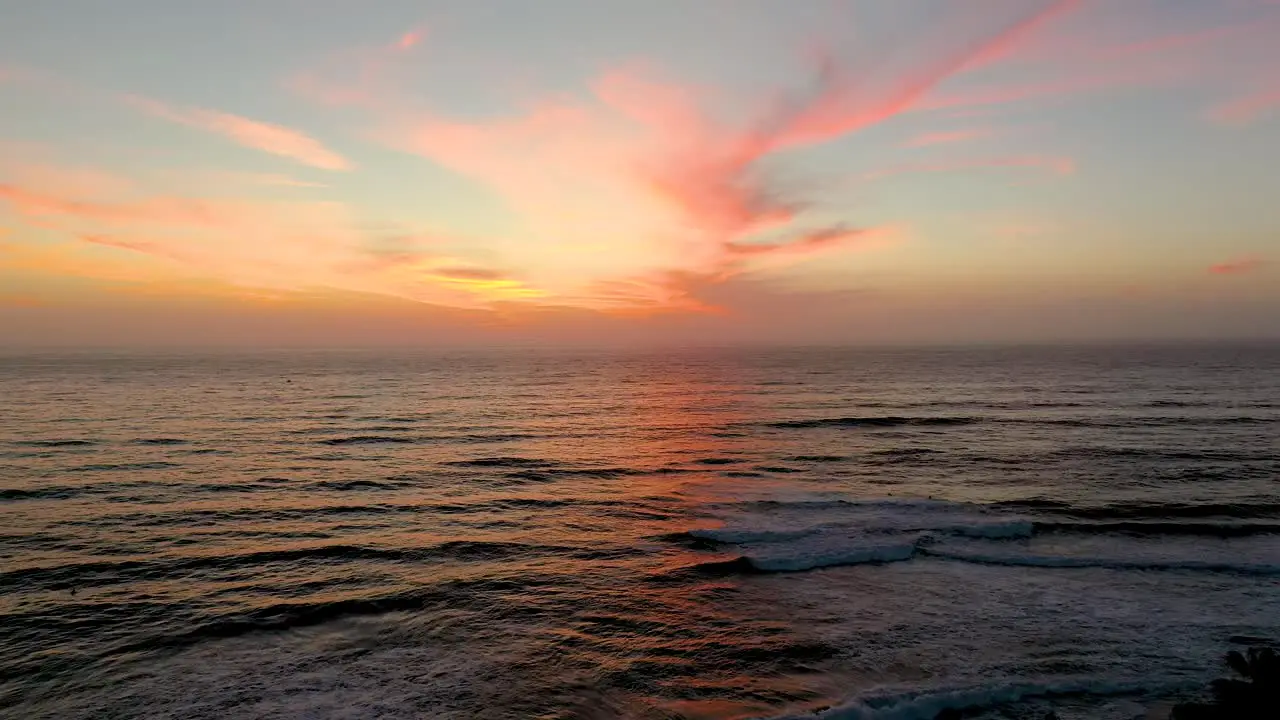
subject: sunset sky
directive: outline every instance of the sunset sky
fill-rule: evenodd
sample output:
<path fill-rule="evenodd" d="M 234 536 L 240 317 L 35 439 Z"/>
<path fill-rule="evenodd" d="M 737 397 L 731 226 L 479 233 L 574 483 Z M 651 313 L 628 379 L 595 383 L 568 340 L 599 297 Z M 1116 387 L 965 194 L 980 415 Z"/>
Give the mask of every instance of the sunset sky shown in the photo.
<path fill-rule="evenodd" d="M 1274 0 L 642 0 L 277 0 L 212 2 L 53 0 L 0 3 L 0 345 L 425 345 L 623 342 L 939 342 L 1280 336 L 1280 1 Z"/>

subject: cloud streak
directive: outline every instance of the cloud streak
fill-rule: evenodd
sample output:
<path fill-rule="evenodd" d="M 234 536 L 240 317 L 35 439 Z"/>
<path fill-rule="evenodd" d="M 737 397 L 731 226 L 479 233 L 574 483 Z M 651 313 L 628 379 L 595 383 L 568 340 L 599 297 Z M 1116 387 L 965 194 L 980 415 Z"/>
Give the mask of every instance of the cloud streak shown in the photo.
<path fill-rule="evenodd" d="M 516 251 L 512 263 L 537 267 L 537 282 L 551 293 L 581 302 L 603 287 L 642 287 L 646 306 L 653 297 L 675 297 L 669 292 L 652 292 L 655 276 L 727 279 L 767 257 L 800 256 L 865 246 L 857 240 L 868 233 L 851 222 L 812 221 L 813 201 L 782 190 L 762 167 L 790 151 L 836 140 L 911 110 L 947 77 L 1012 56 L 1047 24 L 1077 9 L 1077 0 L 1004 6 L 1005 14 L 966 20 L 956 38 L 943 32 L 912 54 L 907 65 L 888 76 L 834 53 L 818 52 L 807 81 L 798 88 L 734 99 L 735 112 L 725 116 L 719 94 L 697 86 L 671 81 L 646 66 L 619 66 L 592 79 L 585 94 L 544 98 L 526 102 L 523 112 L 476 119 L 454 119 L 395 88 L 396 58 L 405 48 L 404 41 L 362 55 L 362 72 L 345 84 L 335 77 L 308 75 L 299 89 L 319 102 L 360 105 L 375 112 L 375 135 L 388 145 L 421 156 L 471 180 L 500 198 L 540 253 L 558 257 L 555 268 Z M 946 166 L 951 171 L 991 164 L 1043 167 L 1064 175 L 1074 168 L 1068 159 L 1026 157 Z M 979 134 L 973 130 L 964 136 L 927 135 L 927 143 L 957 142 Z M 614 304 L 617 297 L 601 297 L 601 304 Z"/>
<path fill-rule="evenodd" d="M 1232 276 L 1249 274 L 1260 270 L 1265 267 L 1267 263 L 1263 258 L 1256 256 L 1249 256 L 1226 261 L 1212 265 L 1208 269 L 1208 274 L 1222 276 Z"/>
<path fill-rule="evenodd" d="M 963 142 L 983 137 L 989 135 L 989 131 L 978 129 L 932 132 L 920 134 L 905 143 L 906 147 L 916 148 L 944 144 L 951 144 Z"/>
<path fill-rule="evenodd" d="M 1269 86 L 1261 87 L 1251 92 L 1221 103 L 1210 110 L 1209 116 L 1215 122 L 1226 125 L 1244 125 L 1252 123 L 1280 109 L 1280 79 Z"/>
<path fill-rule="evenodd" d="M 926 173 L 948 173 L 981 169 L 1020 168 L 1035 169 L 1059 176 L 1072 175 L 1076 170 L 1076 164 L 1073 158 L 1064 156 L 1034 155 L 968 159 L 950 161 L 923 163 L 909 163 L 872 171 L 862 175 L 861 179 L 867 181 L 875 180 L 902 175 Z"/>
<path fill-rule="evenodd" d="M 132 105 L 152 116 L 218 135 L 242 146 L 287 158 L 315 168 L 334 171 L 351 170 L 351 163 L 342 156 L 328 148 L 319 141 L 300 131 L 279 125 L 214 110 L 176 107 L 148 98 L 130 96 L 126 99 Z"/>

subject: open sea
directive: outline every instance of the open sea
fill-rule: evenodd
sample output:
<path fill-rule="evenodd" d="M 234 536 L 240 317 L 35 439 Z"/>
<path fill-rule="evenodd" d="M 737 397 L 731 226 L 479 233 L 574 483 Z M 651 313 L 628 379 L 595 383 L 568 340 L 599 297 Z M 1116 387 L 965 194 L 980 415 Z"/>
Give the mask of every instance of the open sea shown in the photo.
<path fill-rule="evenodd" d="M 13 354 L 0 357 L 0 718 L 138 718 L 725 719 L 733 718 L 928 719 L 951 707 L 973 718 L 1131 718 L 1218 675 L 1225 650 L 1280 638 L 1280 345 L 921 350 L 690 350 L 675 352 L 516 352 L 288 351 L 241 354 Z"/>

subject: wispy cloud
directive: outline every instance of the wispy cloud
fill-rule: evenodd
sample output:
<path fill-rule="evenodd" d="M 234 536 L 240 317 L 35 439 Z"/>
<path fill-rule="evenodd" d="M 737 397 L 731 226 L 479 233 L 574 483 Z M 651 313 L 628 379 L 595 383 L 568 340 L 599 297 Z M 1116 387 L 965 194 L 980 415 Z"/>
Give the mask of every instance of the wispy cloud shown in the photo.
<path fill-rule="evenodd" d="M 312 181 L 298 179 L 287 175 L 272 173 L 219 173 L 217 177 L 233 183 L 241 183 L 272 187 L 319 188 L 329 187 L 326 184 Z"/>
<path fill-rule="evenodd" d="M 401 50 L 408 50 L 420 44 L 425 37 L 425 30 L 421 29 L 414 29 L 402 35 L 396 43 L 396 47 Z"/>
<path fill-rule="evenodd" d="M 1065 176 L 1075 172 L 1076 166 L 1074 159 L 1065 156 L 1051 155 L 1022 155 L 990 158 L 975 158 L 941 162 L 911 163 L 893 166 L 865 173 L 861 176 L 861 180 L 874 180 L 908 174 L 929 173 L 945 173 L 992 168 L 1026 168 L 1044 171 L 1054 175 Z"/>
<path fill-rule="evenodd" d="M 30 270 L 61 267 L 64 274 L 126 282 L 157 281 L 157 269 L 272 291 L 302 292 L 316 287 L 383 295 L 419 302 L 465 308 L 483 308 L 499 302 L 532 301 L 546 294 L 522 279 L 438 248 L 446 238 L 424 233 L 386 239 L 369 230 L 344 203 L 309 200 L 217 199 L 154 194 L 146 186 L 82 168 L 47 167 L 42 174 L 27 174 L 42 181 L 41 188 L 0 182 L 0 219 L 41 228 L 73 241 L 60 243 L 57 255 L 35 255 L 33 247 L 17 248 L 9 259 Z"/>
<path fill-rule="evenodd" d="M 916 148 L 935 145 L 960 143 L 989 135 L 989 131 L 982 129 L 966 129 L 962 130 L 931 132 L 920 134 L 906 142 L 904 146 Z"/>
<path fill-rule="evenodd" d="M 1280 79 L 1277 79 L 1272 85 L 1257 88 L 1252 91 L 1219 104 L 1212 108 L 1209 113 L 1211 119 L 1221 124 L 1234 125 L 1243 125 L 1251 123 L 1280 110 Z"/>
<path fill-rule="evenodd" d="M 1001 240 L 1014 241 L 1019 241 L 1051 234 L 1061 230 L 1056 224 L 1039 221 L 1015 220 L 1008 220 L 984 226 L 982 230 Z"/>
<path fill-rule="evenodd" d="M 1251 273 L 1259 270 L 1266 266 L 1266 261 L 1257 255 L 1233 259 L 1212 265 L 1208 269 L 1209 273 L 1215 275 L 1241 275 Z"/>
<path fill-rule="evenodd" d="M 208 109 L 175 107 L 153 99 L 136 96 L 128 96 L 129 103 L 153 116 L 219 135 L 245 147 L 288 158 L 313 167 L 329 170 L 347 170 L 352 166 L 346 159 L 309 135 L 297 130 L 228 113 Z"/>
<path fill-rule="evenodd" d="M 464 120 L 448 116 L 397 85 L 401 57 L 415 42 L 400 41 L 354 53 L 352 62 L 293 78 L 293 89 L 320 103 L 362 106 L 374 114 L 374 134 L 389 145 L 422 156 L 493 191 L 516 216 L 531 249 L 527 260 L 515 249 L 512 262 L 536 266 L 535 281 L 553 296 L 590 305 L 591 288 L 643 288 L 638 298 L 666 297 L 683 308 L 689 305 L 652 278 L 688 277 L 727 278 L 768 257 L 797 256 L 862 247 L 868 230 L 850 222 L 810 221 L 813 200 L 781 189 L 762 169 L 765 161 L 795 149 L 838 139 L 907 112 L 948 77 L 1013 56 L 1046 24 L 1077 9 L 1075 0 L 1009 6 L 966 22 L 958 34 L 938 33 L 892 75 L 876 75 L 872 64 L 818 51 L 808 77 L 791 89 L 734 99 L 738 111 L 725 117 L 718 92 L 668 79 L 644 65 L 613 68 L 590 81 L 587 95 L 548 97 L 525 102 L 523 111 L 503 116 Z M 1070 173 L 1069 159 L 1028 157 L 999 159 L 981 164 L 1024 165 Z M 554 267 L 538 261 L 532 251 L 559 258 Z M 965 138 L 935 135 L 928 140 L 957 142 Z M 600 305 L 616 304 L 618 298 L 600 296 Z"/>
<path fill-rule="evenodd" d="M 1201 76 L 1222 52 L 1223 46 L 1229 42 L 1247 45 L 1256 41 L 1254 29 L 1246 25 L 1225 25 L 1186 31 L 1175 31 L 1126 39 L 1109 39 L 1092 34 L 1062 37 L 1052 44 L 1046 44 L 1034 58 L 1035 67 L 1044 78 L 1031 82 L 976 85 L 944 89 L 925 95 L 915 106 L 919 110 L 979 108 L 1030 102 L 1061 102 L 1104 92 L 1128 88 L 1182 83 Z"/>
<path fill-rule="evenodd" d="M 37 295 L 32 294 L 10 293 L 0 293 L 0 307 L 23 308 L 32 308 L 45 306 L 47 303 Z"/>

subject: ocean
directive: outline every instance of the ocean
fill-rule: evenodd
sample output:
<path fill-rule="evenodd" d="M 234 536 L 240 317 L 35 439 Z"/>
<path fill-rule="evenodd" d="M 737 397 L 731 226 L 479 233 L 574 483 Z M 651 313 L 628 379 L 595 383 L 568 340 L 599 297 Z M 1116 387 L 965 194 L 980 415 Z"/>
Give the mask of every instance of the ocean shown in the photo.
<path fill-rule="evenodd" d="M 1242 344 L 1144 347 L 615 351 L 326 351 L 7 354 L 0 365 L 0 718 L 338 718 L 527 719 L 930 718 L 950 707 L 976 718 L 1132 718 L 1219 675 L 1224 651 L 1280 638 L 1280 346 Z"/>

